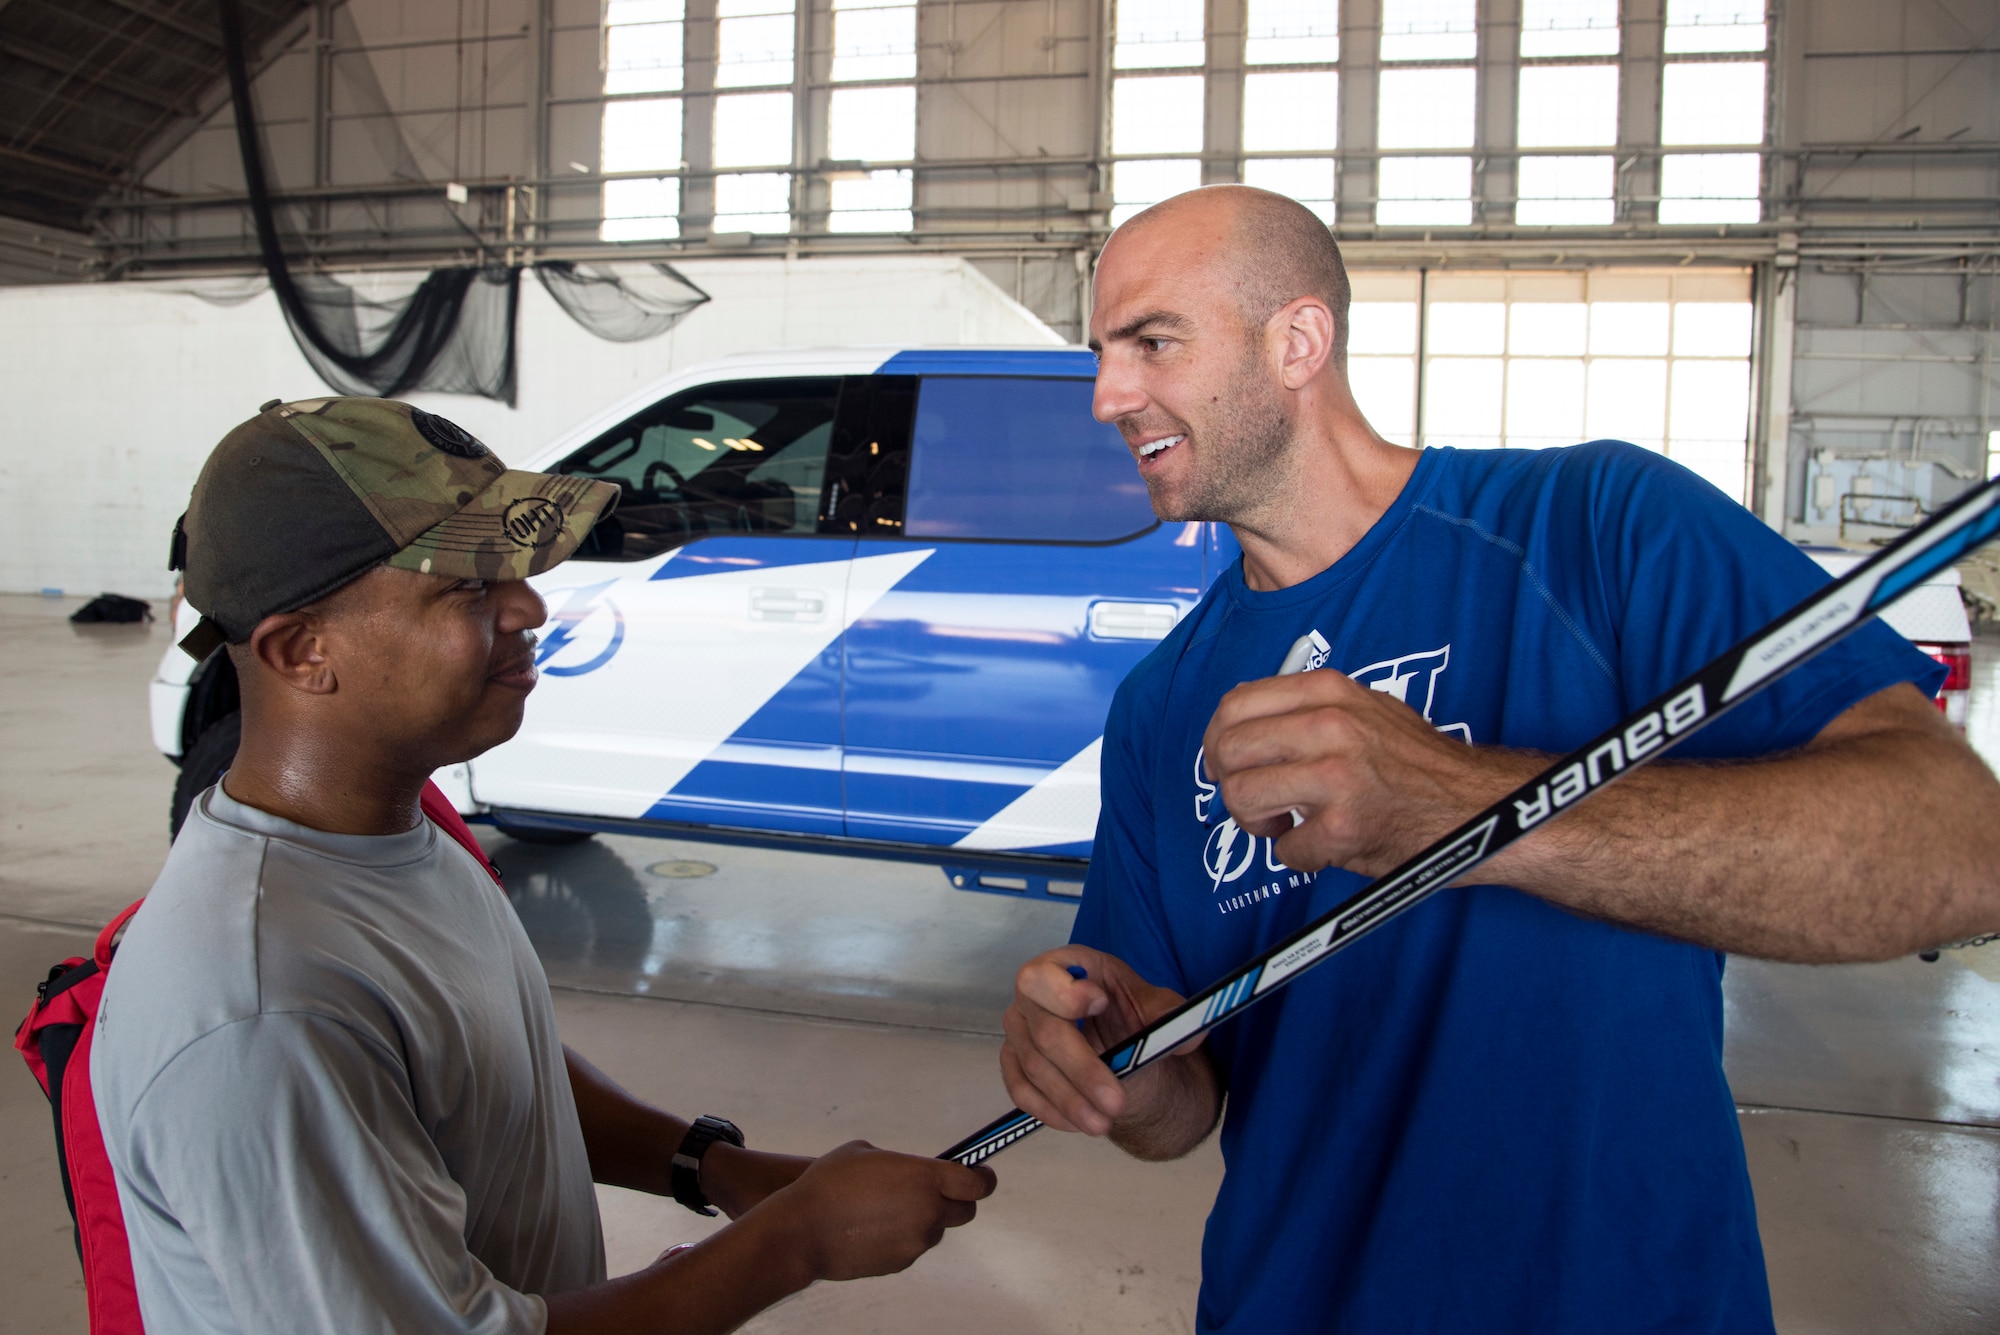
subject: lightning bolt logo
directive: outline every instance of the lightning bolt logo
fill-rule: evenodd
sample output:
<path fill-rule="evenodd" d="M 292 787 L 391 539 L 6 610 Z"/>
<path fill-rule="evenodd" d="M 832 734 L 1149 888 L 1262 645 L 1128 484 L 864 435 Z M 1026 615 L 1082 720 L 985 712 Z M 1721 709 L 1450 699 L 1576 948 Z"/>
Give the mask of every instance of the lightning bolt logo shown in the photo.
<path fill-rule="evenodd" d="M 625 636 L 625 625 L 621 610 L 604 593 L 617 581 L 609 580 L 569 589 L 561 606 L 551 613 L 551 625 L 536 654 L 536 666 L 549 676 L 578 676 L 592 672 L 606 665 L 621 647 Z M 613 628 L 608 644 L 595 655 L 582 663 L 549 666 L 551 660 L 574 643 L 578 628 L 601 607 L 608 610 L 613 618 Z"/>

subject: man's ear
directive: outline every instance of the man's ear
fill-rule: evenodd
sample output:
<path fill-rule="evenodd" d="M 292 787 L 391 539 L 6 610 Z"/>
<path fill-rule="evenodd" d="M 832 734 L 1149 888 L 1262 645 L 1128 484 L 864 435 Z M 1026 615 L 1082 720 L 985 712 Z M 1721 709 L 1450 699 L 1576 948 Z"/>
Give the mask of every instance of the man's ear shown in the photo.
<path fill-rule="evenodd" d="M 1335 341 L 1335 323 L 1332 313 L 1324 302 L 1312 297 L 1301 297 L 1286 305 L 1272 316 L 1267 328 L 1276 343 L 1280 355 L 1279 370 L 1285 389 L 1300 390 L 1323 372 L 1332 359 Z"/>
<path fill-rule="evenodd" d="M 277 614 L 264 618 L 253 631 L 247 645 L 250 657 L 260 669 L 282 684 L 306 694 L 332 694 L 338 684 L 319 618 L 303 611 Z"/>

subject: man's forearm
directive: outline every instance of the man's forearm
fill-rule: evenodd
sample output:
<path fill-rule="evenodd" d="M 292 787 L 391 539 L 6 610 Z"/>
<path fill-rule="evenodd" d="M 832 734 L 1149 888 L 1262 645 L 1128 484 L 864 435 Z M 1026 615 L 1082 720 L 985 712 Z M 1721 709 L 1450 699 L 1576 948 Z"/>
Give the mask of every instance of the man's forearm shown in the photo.
<path fill-rule="evenodd" d="M 636 1099 L 567 1046 L 565 1058 L 593 1176 L 597 1182 L 664 1196 L 672 1194 L 671 1158 L 689 1130 L 686 1122 Z M 711 1145 L 702 1160 L 699 1181 L 704 1196 L 733 1219 L 798 1177 L 810 1159 L 741 1149 L 722 1141 Z"/>
<path fill-rule="evenodd" d="M 2000 928 L 2000 783 L 1915 691 L 1904 687 L 1856 706 L 1854 722 L 1789 755 L 1751 762 L 1709 765 L 1665 763 L 1634 772 L 1506 851 L 1470 879 L 1515 885 L 1579 912 L 1736 953 L 1807 962 L 1891 958 L 1920 948 Z M 1539 766 L 1524 756 L 1524 778 Z"/>
<path fill-rule="evenodd" d="M 785 1217 L 776 1211 L 748 1218 L 717 1233 L 693 1247 L 632 1274 L 585 1289 L 548 1297 L 548 1335 L 717 1335 L 735 1329 L 762 1310 L 811 1284 L 815 1275 L 804 1243 Z"/>
<path fill-rule="evenodd" d="M 1108 1138 L 1133 1157 L 1149 1161 L 1166 1161 L 1182 1157 L 1199 1145 L 1217 1124 L 1223 1101 L 1223 1083 L 1206 1048 L 1201 1048 L 1189 1054 L 1165 1058 L 1125 1082 L 1129 1101 L 1126 1112 L 1114 1122 Z"/>
<path fill-rule="evenodd" d="M 671 1194 L 671 1157 L 688 1130 L 686 1122 L 638 1100 L 565 1045 L 566 1063 L 594 1181 L 661 1195 Z"/>

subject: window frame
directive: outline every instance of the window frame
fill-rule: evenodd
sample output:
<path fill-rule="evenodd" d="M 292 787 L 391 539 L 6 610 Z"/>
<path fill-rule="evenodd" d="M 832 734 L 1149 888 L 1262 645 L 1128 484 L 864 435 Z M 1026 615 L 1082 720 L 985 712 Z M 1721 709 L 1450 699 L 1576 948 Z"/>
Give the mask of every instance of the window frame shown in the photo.
<path fill-rule="evenodd" d="M 827 497 L 834 455 L 849 376 L 804 374 L 707 381 L 667 394 L 563 454 L 546 469 L 549 473 L 608 481 L 620 487 L 621 506 L 627 494 L 621 478 L 573 468 L 574 462 L 590 451 L 602 449 L 623 435 L 639 438 L 674 408 L 733 393 L 744 398 L 770 393 L 769 386 L 783 385 L 800 387 L 792 397 L 802 400 L 811 397 L 804 387 L 825 384 L 832 407 L 828 418 L 829 440 L 822 460 L 819 493 L 808 523 L 783 530 L 718 531 L 689 529 L 685 539 L 644 554 L 611 556 L 592 548 L 590 537 L 577 554 L 580 559 L 619 564 L 632 564 L 665 556 L 712 537 L 786 539 L 852 535 L 827 533 Z M 644 448 L 643 443 L 604 468 L 620 465 Z M 615 507 L 607 518 L 616 519 L 620 512 Z"/>

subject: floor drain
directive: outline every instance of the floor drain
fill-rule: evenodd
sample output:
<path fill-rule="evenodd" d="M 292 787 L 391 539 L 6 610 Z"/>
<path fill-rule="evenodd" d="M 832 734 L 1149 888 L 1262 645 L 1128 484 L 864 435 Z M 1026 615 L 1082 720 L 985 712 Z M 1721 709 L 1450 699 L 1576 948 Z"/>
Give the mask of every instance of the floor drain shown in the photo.
<path fill-rule="evenodd" d="M 703 877 L 713 874 L 718 869 L 715 864 L 696 860 L 668 860 L 651 865 L 648 870 L 652 875 L 672 879 L 691 879 Z"/>

